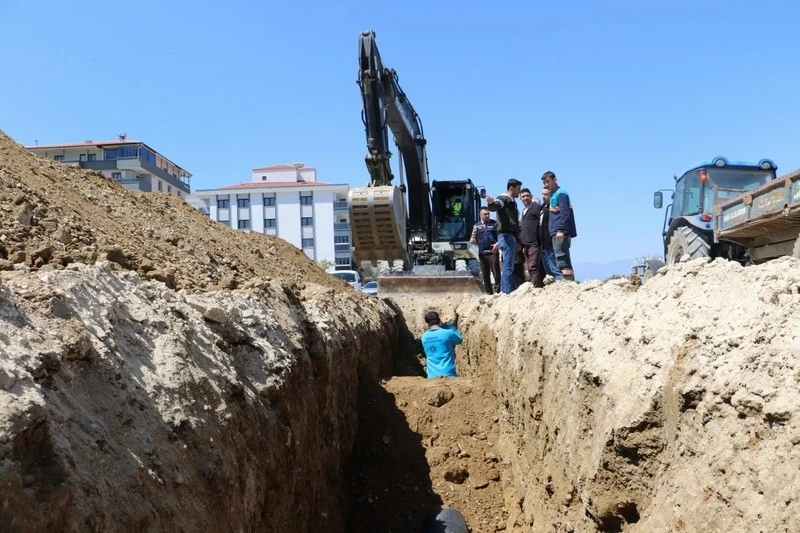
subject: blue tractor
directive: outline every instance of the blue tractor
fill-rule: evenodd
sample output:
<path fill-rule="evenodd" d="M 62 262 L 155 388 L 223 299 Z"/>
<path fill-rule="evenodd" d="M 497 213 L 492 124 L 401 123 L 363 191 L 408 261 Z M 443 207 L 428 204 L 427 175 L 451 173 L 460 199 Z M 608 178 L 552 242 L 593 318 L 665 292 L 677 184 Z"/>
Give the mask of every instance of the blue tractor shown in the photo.
<path fill-rule="evenodd" d="M 775 179 L 777 167 L 773 161 L 766 159 L 755 162 L 728 161 L 725 157 L 717 157 L 709 161 L 704 161 L 694 165 L 679 177 L 675 177 L 675 188 L 657 191 L 654 195 L 654 207 L 660 209 L 663 204 L 663 191 L 672 192 L 672 202 L 666 209 L 663 228 L 664 259 L 668 266 L 678 262 L 703 257 L 720 257 L 746 264 L 750 262 L 747 247 L 737 243 L 716 238 L 714 228 L 714 208 L 721 203 L 748 193 Z"/>

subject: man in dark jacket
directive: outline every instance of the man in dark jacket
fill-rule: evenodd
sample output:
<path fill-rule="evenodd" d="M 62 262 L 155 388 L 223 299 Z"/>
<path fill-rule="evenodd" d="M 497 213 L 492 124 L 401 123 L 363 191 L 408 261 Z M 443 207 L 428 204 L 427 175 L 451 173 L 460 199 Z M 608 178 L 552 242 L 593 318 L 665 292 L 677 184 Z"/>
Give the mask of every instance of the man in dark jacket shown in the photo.
<path fill-rule="evenodd" d="M 507 192 L 498 196 L 496 199 L 487 194 L 486 198 L 489 211 L 498 213 L 497 217 L 498 247 L 502 254 L 501 291 L 508 295 L 513 289 L 513 273 L 517 249 L 519 242 L 519 211 L 515 200 L 519 195 L 522 183 L 518 179 L 510 178 L 507 183 Z"/>
<path fill-rule="evenodd" d="M 565 281 L 574 281 L 574 273 L 571 260 L 570 251 L 571 239 L 577 236 L 573 207 L 568 193 L 558 185 L 556 175 L 549 170 L 543 176 L 546 186 L 550 190 L 549 229 L 553 244 L 553 248 L 559 269 Z"/>
<path fill-rule="evenodd" d="M 528 273 L 531 283 L 535 283 L 538 274 L 540 257 L 539 226 L 539 217 L 541 209 L 541 205 L 528 188 L 522 188 L 520 192 L 520 196 L 523 206 L 522 214 L 520 220 L 520 242 L 522 246 L 522 251 L 525 262 L 525 269 Z"/>
<path fill-rule="evenodd" d="M 480 208 L 480 222 L 474 225 L 470 243 L 478 245 L 480 266 L 483 277 L 484 287 L 487 294 L 499 293 L 499 287 L 501 276 L 499 254 L 496 246 L 497 240 L 497 236 L 496 221 L 490 218 L 490 214 L 487 207 Z M 494 276 L 494 283 L 492 285 L 491 276 Z"/>
<path fill-rule="evenodd" d="M 551 276 L 556 280 L 562 280 L 562 275 L 557 265 L 549 232 L 549 210 L 550 190 L 544 185 L 541 192 L 542 198 L 542 206 L 539 219 L 540 266 L 537 279 L 534 283 L 534 287 L 543 287 L 545 275 Z"/>

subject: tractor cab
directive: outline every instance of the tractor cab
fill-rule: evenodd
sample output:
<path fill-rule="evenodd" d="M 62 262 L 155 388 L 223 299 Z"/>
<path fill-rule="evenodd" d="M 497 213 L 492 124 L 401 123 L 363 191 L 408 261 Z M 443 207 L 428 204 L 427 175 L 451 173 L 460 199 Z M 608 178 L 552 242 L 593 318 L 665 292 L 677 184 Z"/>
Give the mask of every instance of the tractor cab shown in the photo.
<path fill-rule="evenodd" d="M 725 157 L 717 157 L 712 160 L 698 163 L 675 179 L 675 188 L 666 190 L 672 193 L 672 203 L 668 205 L 665 213 L 663 229 L 665 259 L 670 265 L 691 248 L 689 256 L 702 255 L 741 255 L 742 251 L 711 250 L 714 219 L 713 214 L 715 204 L 721 203 L 755 189 L 775 179 L 777 167 L 770 159 L 763 159 L 757 162 L 728 161 Z M 654 208 L 663 207 L 663 194 L 661 190 L 654 193 Z M 681 234 L 683 239 L 673 239 L 676 233 Z M 671 240 L 677 240 L 675 245 L 670 247 Z M 693 235 L 703 240 L 697 241 Z M 686 242 L 676 243 L 681 240 Z"/>

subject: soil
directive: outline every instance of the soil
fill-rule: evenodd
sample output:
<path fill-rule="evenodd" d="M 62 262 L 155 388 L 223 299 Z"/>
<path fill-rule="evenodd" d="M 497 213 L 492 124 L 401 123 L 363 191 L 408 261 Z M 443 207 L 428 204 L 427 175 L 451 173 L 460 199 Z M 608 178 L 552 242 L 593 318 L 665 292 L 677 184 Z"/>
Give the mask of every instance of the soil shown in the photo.
<path fill-rule="evenodd" d="M 372 298 L 322 271 L 297 248 L 276 237 L 239 232 L 212 221 L 174 196 L 130 192 L 99 174 L 36 158 L 0 132 L 0 525 L 7 531 L 418 531 L 422 518 L 439 507 L 454 507 L 464 515 L 472 531 L 636 532 L 647 531 L 800 531 L 800 259 L 784 258 L 747 268 L 725 261 L 694 260 L 664 269 L 644 284 L 624 280 L 555 283 L 539 290 L 525 283 L 511 295 Z M 418 340 L 428 308 L 455 322 L 465 337 L 457 352 L 458 378 L 427 380 Z"/>

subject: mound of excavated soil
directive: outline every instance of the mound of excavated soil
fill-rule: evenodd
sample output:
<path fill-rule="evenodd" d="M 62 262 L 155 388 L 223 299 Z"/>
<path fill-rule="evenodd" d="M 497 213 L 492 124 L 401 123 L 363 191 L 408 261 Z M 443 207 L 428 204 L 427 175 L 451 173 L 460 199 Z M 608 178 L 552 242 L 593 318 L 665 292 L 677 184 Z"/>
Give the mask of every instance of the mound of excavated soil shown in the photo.
<path fill-rule="evenodd" d="M 800 531 L 800 297 L 800 259 L 784 258 L 747 269 L 722 259 L 706 264 L 702 259 L 665 270 L 641 287 L 632 286 L 627 280 L 558 284 L 539 290 L 526 285 L 511 295 L 465 300 L 457 308 L 465 340 L 461 360 L 465 375 L 484 374 L 493 376 L 501 407 L 501 455 L 514 466 L 514 480 L 529 529 L 571 531 Z"/>
<path fill-rule="evenodd" d="M 0 270 L 8 270 L 16 266 L 61 268 L 75 262 L 92 264 L 99 259 L 107 259 L 124 269 L 138 272 L 143 278 L 163 281 L 169 288 L 235 288 L 254 277 L 279 278 L 287 282 L 311 283 L 343 288 L 345 283 L 329 276 L 307 259 L 303 252 L 277 237 L 258 234 L 246 234 L 210 220 L 181 199 L 170 195 L 131 192 L 100 174 L 34 156 L 0 131 Z"/>
<path fill-rule="evenodd" d="M 175 197 L 129 192 L 98 174 L 38 159 L 0 134 L 0 529 L 7 531 L 342 531 L 346 519 L 347 493 L 344 474 L 357 431 L 358 379 L 375 382 L 379 373 L 391 370 L 397 338 L 396 313 L 379 300 L 368 298 L 324 272 L 291 244 L 273 237 L 237 232 L 211 221 Z"/>

